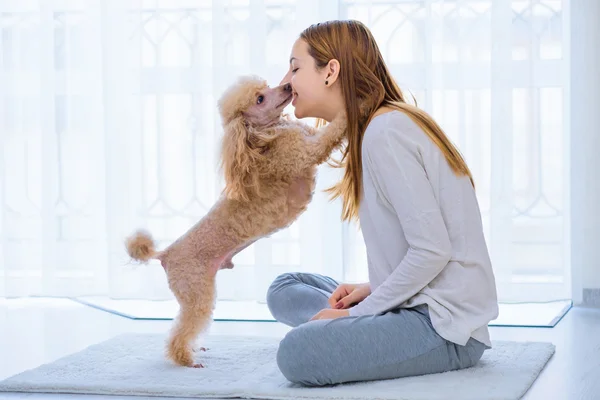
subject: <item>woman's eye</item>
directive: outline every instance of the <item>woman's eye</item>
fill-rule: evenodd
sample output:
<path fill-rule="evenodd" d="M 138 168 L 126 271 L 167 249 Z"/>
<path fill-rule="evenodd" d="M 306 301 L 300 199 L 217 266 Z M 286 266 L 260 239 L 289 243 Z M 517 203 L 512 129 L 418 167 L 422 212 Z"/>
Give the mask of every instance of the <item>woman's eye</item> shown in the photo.
<path fill-rule="evenodd" d="M 259 95 L 257 99 L 257 104 L 261 104 L 264 100 L 264 96 L 263 95 Z"/>
<path fill-rule="evenodd" d="M 300 68 L 296 68 L 292 70 L 292 73 L 294 73 Z"/>

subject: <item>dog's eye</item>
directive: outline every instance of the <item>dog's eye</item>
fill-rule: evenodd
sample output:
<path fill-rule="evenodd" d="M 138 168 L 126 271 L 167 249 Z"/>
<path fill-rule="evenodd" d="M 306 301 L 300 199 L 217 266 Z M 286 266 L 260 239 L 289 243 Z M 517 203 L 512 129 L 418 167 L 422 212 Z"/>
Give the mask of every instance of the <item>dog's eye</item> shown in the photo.
<path fill-rule="evenodd" d="M 263 95 L 259 95 L 257 99 L 257 104 L 261 104 L 264 100 L 264 96 Z"/>

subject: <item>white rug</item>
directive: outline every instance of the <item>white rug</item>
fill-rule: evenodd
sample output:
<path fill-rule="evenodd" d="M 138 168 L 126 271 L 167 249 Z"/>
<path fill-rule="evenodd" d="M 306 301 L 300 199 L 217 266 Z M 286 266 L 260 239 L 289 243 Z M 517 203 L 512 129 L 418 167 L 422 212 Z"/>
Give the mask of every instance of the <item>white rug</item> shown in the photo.
<path fill-rule="evenodd" d="M 261 337 L 209 336 L 201 343 L 210 350 L 199 353 L 199 360 L 206 366 L 203 370 L 173 366 L 163 358 L 164 336 L 152 334 L 130 334 L 119 336 L 53 362 L 19 374 L 0 382 L 0 391 L 126 395 L 214 398 L 287 399 L 334 399 L 357 400 L 375 399 L 398 400 L 436 399 L 473 400 L 512 400 L 521 398 L 535 380 L 556 349 L 552 343 L 526 342 L 494 342 L 494 348 L 486 352 L 477 366 L 466 370 L 399 379 L 348 384 L 319 388 L 307 388 L 289 383 L 278 370 L 275 361 L 279 339 Z"/>

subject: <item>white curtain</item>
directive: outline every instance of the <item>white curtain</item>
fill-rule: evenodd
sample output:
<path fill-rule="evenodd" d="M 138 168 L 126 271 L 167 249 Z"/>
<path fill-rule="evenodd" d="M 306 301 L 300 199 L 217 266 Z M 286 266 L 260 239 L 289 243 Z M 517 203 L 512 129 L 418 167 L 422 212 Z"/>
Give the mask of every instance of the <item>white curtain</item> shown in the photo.
<path fill-rule="evenodd" d="M 2 0 L 0 8 L 0 296 L 48 295 L 53 296 L 105 295 L 115 298 L 171 299 L 160 265 L 140 266 L 129 264 L 122 245 L 125 237 L 139 227 L 149 228 L 165 247 L 205 214 L 223 186 L 217 171 L 217 147 L 221 132 L 215 101 L 238 74 L 260 74 L 275 86 L 285 74 L 291 45 L 301 30 L 313 23 L 331 19 L 357 18 L 370 26 L 399 85 L 413 93 L 419 105 L 435 117 L 464 154 L 474 174 L 501 301 L 546 300 L 569 297 L 568 216 L 568 122 L 566 118 L 569 51 L 567 44 L 568 10 L 566 1 L 456 0 L 404 0 L 398 1 L 304 0 Z M 257 243 L 235 257 L 236 268 L 218 273 L 218 298 L 263 301 L 267 286 L 276 275 L 288 271 L 307 271 L 326 274 L 343 281 L 367 281 L 366 257 L 360 233 L 354 226 L 340 223 L 340 205 L 318 191 L 308 211 L 289 229 Z M 317 189 L 324 189 L 340 177 L 340 171 L 321 167 Z"/>

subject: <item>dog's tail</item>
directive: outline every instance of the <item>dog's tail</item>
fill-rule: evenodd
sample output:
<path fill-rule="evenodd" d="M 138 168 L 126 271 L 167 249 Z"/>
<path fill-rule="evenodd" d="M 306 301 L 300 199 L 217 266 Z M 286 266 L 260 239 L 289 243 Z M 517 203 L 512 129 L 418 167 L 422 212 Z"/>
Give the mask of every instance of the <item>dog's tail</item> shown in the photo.
<path fill-rule="evenodd" d="M 144 230 L 139 230 L 126 239 L 126 246 L 127 252 L 132 259 L 145 263 L 152 259 L 156 258 L 160 254 L 156 250 L 156 246 L 154 240 L 149 232 Z"/>

